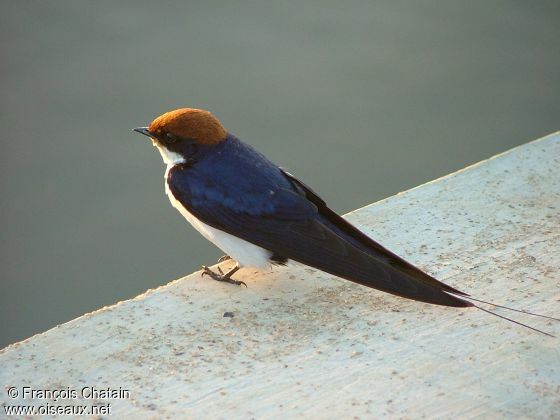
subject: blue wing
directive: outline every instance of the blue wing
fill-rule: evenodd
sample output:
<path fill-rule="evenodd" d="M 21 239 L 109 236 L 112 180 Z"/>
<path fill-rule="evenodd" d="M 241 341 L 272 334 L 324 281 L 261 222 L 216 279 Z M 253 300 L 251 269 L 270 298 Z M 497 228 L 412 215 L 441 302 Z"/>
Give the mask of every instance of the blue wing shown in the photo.
<path fill-rule="evenodd" d="M 387 250 L 330 210 L 322 199 L 304 184 L 272 163 L 249 147 L 239 142 L 231 145 L 232 150 L 199 163 L 192 167 L 176 166 L 168 173 L 168 182 L 172 193 L 189 211 L 204 223 L 264 248 L 274 253 L 355 282 L 390 293 L 412 299 L 440 305 L 465 307 L 473 304 L 447 293 L 465 294 L 438 281 Z"/>

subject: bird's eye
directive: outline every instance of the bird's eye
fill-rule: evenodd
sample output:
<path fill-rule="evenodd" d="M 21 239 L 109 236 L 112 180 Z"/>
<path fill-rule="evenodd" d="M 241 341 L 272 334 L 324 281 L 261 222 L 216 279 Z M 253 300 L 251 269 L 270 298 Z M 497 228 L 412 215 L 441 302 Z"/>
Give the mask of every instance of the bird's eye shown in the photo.
<path fill-rule="evenodd" d="M 174 135 L 170 133 L 167 133 L 166 136 L 166 142 L 170 144 L 175 143 L 177 141 L 177 137 Z"/>

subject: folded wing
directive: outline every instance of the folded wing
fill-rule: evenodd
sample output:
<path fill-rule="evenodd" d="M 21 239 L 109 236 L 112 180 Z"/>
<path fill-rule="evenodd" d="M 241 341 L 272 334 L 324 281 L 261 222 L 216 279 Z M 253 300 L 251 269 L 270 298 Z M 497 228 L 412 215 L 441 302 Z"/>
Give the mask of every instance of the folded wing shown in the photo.
<path fill-rule="evenodd" d="M 471 303 L 450 294 L 467 295 L 433 278 L 384 248 L 336 214 L 309 188 L 286 172 L 278 173 L 284 179 L 273 190 L 267 186 L 268 195 L 250 201 L 248 194 L 263 194 L 264 190 L 238 191 L 239 198 L 229 192 L 225 186 L 212 185 L 212 190 L 194 188 L 188 181 L 188 175 L 182 180 L 180 171 L 171 170 L 168 177 L 170 188 L 175 197 L 194 215 L 205 223 L 283 256 L 357 283 L 410 299 L 441 305 L 459 307 L 473 306 Z"/>

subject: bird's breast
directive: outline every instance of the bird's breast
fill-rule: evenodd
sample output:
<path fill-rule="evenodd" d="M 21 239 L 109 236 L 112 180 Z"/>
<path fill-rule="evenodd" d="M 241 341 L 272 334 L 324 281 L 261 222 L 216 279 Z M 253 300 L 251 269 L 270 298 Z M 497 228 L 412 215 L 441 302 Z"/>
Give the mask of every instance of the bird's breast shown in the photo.
<path fill-rule="evenodd" d="M 214 244 L 233 259 L 238 262 L 240 266 L 263 268 L 269 265 L 272 252 L 228 233 L 208 225 L 189 212 L 185 206 L 174 195 L 169 185 L 168 174 L 174 165 L 168 165 L 165 174 L 165 191 L 171 203 L 192 226 L 208 240 Z"/>

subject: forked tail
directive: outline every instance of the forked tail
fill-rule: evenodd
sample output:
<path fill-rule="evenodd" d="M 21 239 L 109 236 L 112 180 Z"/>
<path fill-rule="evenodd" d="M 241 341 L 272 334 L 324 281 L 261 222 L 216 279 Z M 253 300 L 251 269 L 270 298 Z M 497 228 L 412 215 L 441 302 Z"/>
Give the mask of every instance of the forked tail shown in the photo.
<path fill-rule="evenodd" d="M 553 317 L 513 308 L 474 298 L 470 296 L 461 296 L 462 299 L 471 300 L 481 303 L 491 305 L 500 308 L 528 315 L 540 317 L 556 321 L 560 321 L 560 319 Z M 551 334 L 526 324 L 515 320 L 511 318 L 498 314 L 473 303 L 474 307 L 480 310 L 492 315 L 524 327 L 551 337 L 556 337 Z"/>

